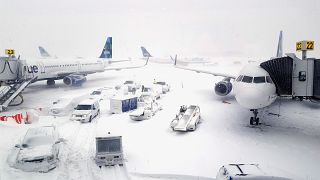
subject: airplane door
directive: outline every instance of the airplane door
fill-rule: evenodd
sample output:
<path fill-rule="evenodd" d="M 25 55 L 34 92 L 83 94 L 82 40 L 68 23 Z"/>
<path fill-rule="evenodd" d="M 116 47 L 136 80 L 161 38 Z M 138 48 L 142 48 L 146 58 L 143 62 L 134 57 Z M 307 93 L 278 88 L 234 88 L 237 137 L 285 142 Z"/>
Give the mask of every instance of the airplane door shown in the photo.
<path fill-rule="evenodd" d="M 43 62 L 41 62 L 40 65 L 40 73 L 43 74 L 45 73 L 45 67 Z"/>
<path fill-rule="evenodd" d="M 77 71 L 80 72 L 81 70 L 81 63 L 79 61 L 75 63 L 77 63 Z"/>

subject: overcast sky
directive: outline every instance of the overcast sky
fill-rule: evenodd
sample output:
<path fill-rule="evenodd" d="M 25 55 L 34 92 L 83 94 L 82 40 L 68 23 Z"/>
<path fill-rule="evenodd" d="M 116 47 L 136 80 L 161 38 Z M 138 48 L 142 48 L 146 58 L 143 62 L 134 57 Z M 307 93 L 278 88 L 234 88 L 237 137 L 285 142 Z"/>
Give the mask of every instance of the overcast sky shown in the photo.
<path fill-rule="evenodd" d="M 284 52 L 295 52 L 295 42 L 306 39 L 315 41 L 315 50 L 309 54 L 320 59 L 320 0 L 233 0 L 136 0 L 55 0 L 0 0 L 0 55 L 4 55 L 4 48 L 13 48 L 24 57 L 32 57 L 39 56 L 37 46 L 42 45 L 52 54 L 62 57 L 82 56 L 87 57 L 95 57 L 99 55 L 107 36 L 113 36 L 114 57 L 141 57 L 140 45 L 145 46 L 153 56 L 166 56 L 176 54 L 182 57 L 233 57 L 257 59 L 268 58 L 275 55 L 279 31 L 284 30 Z"/>

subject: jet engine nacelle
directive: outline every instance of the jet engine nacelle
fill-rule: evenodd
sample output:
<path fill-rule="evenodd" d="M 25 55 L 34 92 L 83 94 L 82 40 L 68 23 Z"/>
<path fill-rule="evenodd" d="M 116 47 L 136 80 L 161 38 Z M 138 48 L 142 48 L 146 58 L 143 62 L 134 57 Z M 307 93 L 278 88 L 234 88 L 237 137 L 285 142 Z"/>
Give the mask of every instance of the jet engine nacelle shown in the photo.
<path fill-rule="evenodd" d="M 229 94 L 231 92 L 232 88 L 232 83 L 230 81 L 225 80 L 218 82 L 215 86 L 215 93 L 220 96 L 225 96 Z"/>
<path fill-rule="evenodd" d="M 86 80 L 86 77 L 83 75 L 70 75 L 63 78 L 64 85 L 65 84 L 69 86 L 77 86 L 82 85 L 82 82 L 83 84 Z"/>

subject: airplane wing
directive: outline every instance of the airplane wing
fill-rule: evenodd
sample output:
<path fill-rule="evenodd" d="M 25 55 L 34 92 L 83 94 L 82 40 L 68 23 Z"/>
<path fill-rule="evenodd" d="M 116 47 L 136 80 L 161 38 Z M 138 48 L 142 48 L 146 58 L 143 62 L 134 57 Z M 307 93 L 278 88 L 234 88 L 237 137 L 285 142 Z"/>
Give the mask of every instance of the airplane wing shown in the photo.
<path fill-rule="evenodd" d="M 175 56 L 174 67 L 176 68 L 192 71 L 196 71 L 194 72 L 201 73 L 210 74 L 214 76 L 218 76 L 234 79 L 236 79 L 237 76 L 235 75 L 225 73 L 215 72 L 204 70 L 197 69 L 180 66 L 177 66 L 177 56 Z"/>
<path fill-rule="evenodd" d="M 217 72 L 213 72 L 204 70 L 189 68 L 180 66 L 175 66 L 176 68 L 192 71 L 196 71 L 194 72 L 201 73 L 210 74 L 214 76 L 218 76 L 225 77 L 233 79 L 236 79 L 236 76 L 234 75 L 222 73 Z"/>
<path fill-rule="evenodd" d="M 107 70 L 105 71 L 110 70 L 117 70 L 118 71 L 124 69 L 129 69 L 140 68 L 146 66 L 148 63 L 149 59 L 148 57 L 145 63 L 145 64 L 137 66 L 131 66 L 117 67 L 107 67 L 103 70 Z"/>

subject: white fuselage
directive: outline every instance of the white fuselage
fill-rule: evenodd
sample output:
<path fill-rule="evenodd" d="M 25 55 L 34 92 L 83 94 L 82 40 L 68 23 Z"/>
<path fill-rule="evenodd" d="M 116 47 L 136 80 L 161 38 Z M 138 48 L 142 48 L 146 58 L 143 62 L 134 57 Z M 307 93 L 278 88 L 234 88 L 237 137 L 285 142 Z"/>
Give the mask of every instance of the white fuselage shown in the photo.
<path fill-rule="evenodd" d="M 258 109 L 266 107 L 273 103 L 277 97 L 275 84 L 272 81 L 268 72 L 259 66 L 253 65 L 248 65 L 241 70 L 238 77 L 235 80 L 233 84 L 234 88 L 235 97 L 238 103 L 242 106 L 249 109 Z"/>
<path fill-rule="evenodd" d="M 104 71 L 104 65 L 103 61 L 96 59 L 92 60 L 88 60 L 80 58 L 72 59 L 61 59 L 57 58 L 53 59 L 47 59 L 49 58 L 45 59 L 39 59 L 35 60 L 29 59 L 23 63 L 23 67 L 22 72 L 24 76 L 29 77 L 33 77 L 37 76 L 38 81 L 39 80 L 52 79 L 60 79 L 70 74 L 75 74 L 73 73 L 81 74 L 85 75 L 97 72 L 101 72 Z"/>

